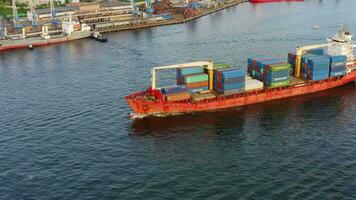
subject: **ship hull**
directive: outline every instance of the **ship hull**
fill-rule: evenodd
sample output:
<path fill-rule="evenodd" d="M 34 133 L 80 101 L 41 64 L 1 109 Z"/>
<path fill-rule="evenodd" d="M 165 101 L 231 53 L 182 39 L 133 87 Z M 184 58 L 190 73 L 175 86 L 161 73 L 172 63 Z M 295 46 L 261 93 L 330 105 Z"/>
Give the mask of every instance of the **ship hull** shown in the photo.
<path fill-rule="evenodd" d="M 195 102 L 188 101 L 184 102 L 151 101 L 139 97 L 145 94 L 145 92 L 137 93 L 126 96 L 125 98 L 135 114 L 143 116 L 154 115 L 167 115 L 174 114 L 195 112 L 216 110 L 242 106 L 259 103 L 280 99 L 296 96 L 314 93 L 338 87 L 352 82 L 356 80 L 356 70 L 343 77 L 316 82 L 311 82 L 300 85 L 295 85 L 283 88 L 267 89 L 263 91 L 259 91 L 233 95 L 232 96 L 218 97 L 214 99 Z"/>
<path fill-rule="evenodd" d="M 62 35 L 53 37 L 49 39 L 35 38 L 31 38 L 12 40 L 6 40 L 0 41 L 0 51 L 13 50 L 15 49 L 28 48 L 31 44 L 33 48 L 34 47 L 44 46 L 61 43 L 67 42 L 69 41 L 81 39 L 90 37 L 91 33 L 90 31 L 77 31 L 79 32 L 74 32 L 71 34 L 67 36 Z"/>
<path fill-rule="evenodd" d="M 301 2 L 305 0 L 250 0 L 251 3 L 265 3 L 280 2 L 291 2 L 296 1 Z"/>

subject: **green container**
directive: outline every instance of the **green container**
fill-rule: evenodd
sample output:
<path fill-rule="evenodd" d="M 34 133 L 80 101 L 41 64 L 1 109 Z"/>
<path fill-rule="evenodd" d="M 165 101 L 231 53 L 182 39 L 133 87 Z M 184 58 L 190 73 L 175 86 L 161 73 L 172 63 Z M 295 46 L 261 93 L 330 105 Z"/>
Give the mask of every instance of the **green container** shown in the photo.
<path fill-rule="evenodd" d="M 215 68 L 213 69 L 224 69 L 229 68 L 232 66 L 230 64 L 226 63 L 214 63 L 213 67 Z"/>
<path fill-rule="evenodd" d="M 292 65 L 288 63 L 283 63 L 281 64 L 272 64 L 268 66 L 270 66 L 269 71 L 274 72 L 287 70 L 291 70 L 292 69 Z"/>
<path fill-rule="evenodd" d="M 208 81 L 208 75 L 206 74 L 198 74 L 196 75 L 189 75 L 185 76 L 185 82 L 186 84 L 199 82 Z"/>
<path fill-rule="evenodd" d="M 286 81 L 273 82 L 269 84 L 268 83 L 268 88 L 274 88 L 288 86 L 290 85 L 290 80 L 286 80 Z"/>

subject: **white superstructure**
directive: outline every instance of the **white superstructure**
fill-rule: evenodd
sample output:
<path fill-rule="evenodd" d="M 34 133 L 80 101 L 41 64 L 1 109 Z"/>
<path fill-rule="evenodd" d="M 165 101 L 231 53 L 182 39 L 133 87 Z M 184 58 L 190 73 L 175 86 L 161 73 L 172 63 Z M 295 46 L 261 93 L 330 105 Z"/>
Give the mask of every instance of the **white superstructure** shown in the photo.
<path fill-rule="evenodd" d="M 346 55 L 348 59 L 348 61 L 353 61 L 354 59 L 353 48 L 354 50 L 355 44 L 350 43 L 352 42 L 352 35 L 349 31 L 346 25 L 342 25 L 338 33 L 332 37 L 328 38 L 327 40 L 329 43 L 329 45 L 326 52 L 328 55 Z"/>

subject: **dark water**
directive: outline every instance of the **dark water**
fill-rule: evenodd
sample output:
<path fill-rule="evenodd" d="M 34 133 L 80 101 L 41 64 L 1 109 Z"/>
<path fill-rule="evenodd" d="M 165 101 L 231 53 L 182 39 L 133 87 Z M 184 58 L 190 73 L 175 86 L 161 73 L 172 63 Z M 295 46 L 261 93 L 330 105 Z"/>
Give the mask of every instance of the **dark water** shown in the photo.
<path fill-rule="evenodd" d="M 185 24 L 109 34 L 110 42 L 106 44 L 85 40 L 55 46 L 10 52 L 0 53 L 0 199 L 187 199 L 356 199 L 356 88 L 354 84 L 310 96 L 260 104 L 232 110 L 167 117 L 130 120 L 127 116 L 131 111 L 123 100 L 124 95 L 143 89 L 149 84 L 149 70 L 151 66 L 212 58 L 217 61 L 223 61 L 244 65 L 248 56 L 259 55 L 283 56 L 298 45 L 322 43 L 326 37 L 336 32 L 337 28 L 330 25 L 348 22 L 352 31 L 356 33 L 356 3 L 352 0 L 322 0 L 299 3 L 285 3 L 254 6 L 247 3 Z M 313 30 L 309 27 L 315 24 L 325 25 L 321 30 Z"/>

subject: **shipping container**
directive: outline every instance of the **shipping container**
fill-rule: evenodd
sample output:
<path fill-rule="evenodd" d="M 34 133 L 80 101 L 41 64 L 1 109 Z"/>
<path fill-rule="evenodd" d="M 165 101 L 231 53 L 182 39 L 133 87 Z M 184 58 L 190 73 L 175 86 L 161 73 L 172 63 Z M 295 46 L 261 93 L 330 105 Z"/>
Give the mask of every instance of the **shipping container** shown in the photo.
<path fill-rule="evenodd" d="M 260 90 L 264 88 L 264 83 L 261 81 L 254 79 L 246 79 L 245 86 L 245 91 L 258 90 Z"/>
<path fill-rule="evenodd" d="M 194 101 L 199 101 L 215 98 L 216 96 L 212 93 L 210 93 L 212 92 L 203 94 L 195 93 L 191 94 L 191 99 Z"/>
<path fill-rule="evenodd" d="M 243 88 L 238 88 L 236 89 L 232 89 L 224 91 L 223 95 L 226 96 L 226 95 L 230 95 L 244 93 L 245 91 L 245 89 Z"/>
<path fill-rule="evenodd" d="M 208 81 L 208 79 L 209 79 L 207 74 L 203 73 L 199 74 L 186 75 L 184 76 L 184 80 L 185 84 L 195 83 L 200 82 Z"/>
<path fill-rule="evenodd" d="M 187 88 L 190 89 L 198 88 L 203 87 L 207 87 L 208 85 L 208 81 L 200 81 L 202 82 L 198 82 L 190 83 L 186 84 Z"/>
<path fill-rule="evenodd" d="M 175 69 L 177 70 L 177 76 L 181 76 L 195 74 L 203 73 L 204 72 L 202 67 L 189 67 L 185 68 L 179 68 Z"/>
<path fill-rule="evenodd" d="M 285 80 L 287 81 L 281 81 L 268 83 L 268 88 L 273 88 L 280 87 L 289 86 L 290 84 L 290 80 Z"/>
<path fill-rule="evenodd" d="M 196 92 L 209 90 L 207 86 L 206 87 L 202 87 L 189 89 L 187 90 L 191 93 L 196 93 Z"/>
<path fill-rule="evenodd" d="M 316 49 L 312 49 L 308 51 L 309 54 L 322 55 L 324 55 L 324 49 L 320 48 Z"/>
<path fill-rule="evenodd" d="M 167 95 L 178 93 L 184 92 L 188 92 L 188 90 L 186 86 L 166 86 L 168 87 L 161 88 L 161 90 L 162 94 Z"/>
<path fill-rule="evenodd" d="M 347 62 L 347 56 L 343 55 L 333 56 L 334 55 L 329 55 L 331 62 L 331 63 L 340 62 Z"/>
<path fill-rule="evenodd" d="M 168 101 L 182 101 L 190 99 L 190 93 L 188 92 L 179 92 L 181 93 L 170 94 L 165 96 L 167 102 Z"/>

